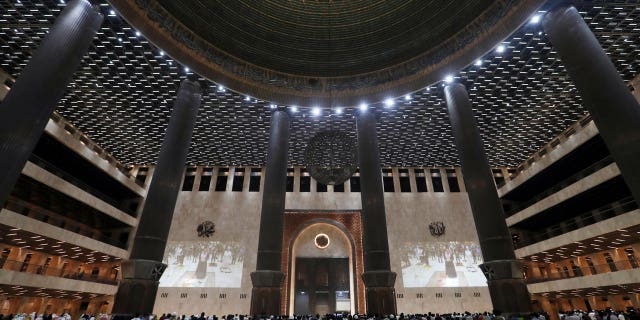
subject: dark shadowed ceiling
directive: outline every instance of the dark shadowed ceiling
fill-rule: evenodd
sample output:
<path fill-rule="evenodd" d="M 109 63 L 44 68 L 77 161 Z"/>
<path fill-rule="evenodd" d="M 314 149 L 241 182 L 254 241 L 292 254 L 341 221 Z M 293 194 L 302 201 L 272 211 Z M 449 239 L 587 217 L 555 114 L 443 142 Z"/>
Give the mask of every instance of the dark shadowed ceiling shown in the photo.
<path fill-rule="evenodd" d="M 494 1 L 490 0 L 464 1 L 394 0 L 278 1 L 236 1 L 214 0 L 201 1 L 183 0 L 157 0 L 159 4 L 182 24 L 209 43 L 230 55 L 270 70 L 313 77 L 340 77 L 372 72 L 403 63 L 426 52 L 452 37 L 489 8 Z"/>
<path fill-rule="evenodd" d="M 56 110 L 121 161 L 128 164 L 155 163 L 179 82 L 193 72 L 192 66 L 179 63 L 164 50 L 153 45 L 143 34 L 129 24 L 106 2 L 94 1 L 105 15 L 105 21 L 60 105 Z M 510 36 L 497 42 L 505 51 L 496 50 L 497 46 L 473 58 L 468 66 L 448 71 L 452 79 L 467 86 L 474 105 L 475 113 L 491 164 L 495 166 L 515 166 L 586 113 L 570 80 L 538 23 L 528 21 Z M 206 88 L 188 160 L 190 164 L 233 165 L 263 165 L 265 161 L 271 106 L 279 103 L 253 97 L 231 90 L 226 82 L 214 82 L 200 78 Z M 422 88 L 389 97 L 392 104 L 371 104 L 371 111 L 379 114 L 378 133 L 382 163 L 386 166 L 445 166 L 459 164 L 442 94 L 442 82 L 424 84 Z M 596 34 L 625 80 L 629 80 L 636 76 L 640 67 L 640 4 L 636 1 L 573 1 Z M 0 0 L 0 67 L 18 78 L 32 53 L 64 5 L 61 1 Z M 289 105 L 292 116 L 291 146 L 289 150 L 290 165 L 302 165 L 304 148 L 311 137 L 320 130 L 340 129 L 355 137 L 355 124 L 352 114 L 354 106 L 336 103 L 313 114 L 313 105 Z M 372 103 L 377 100 L 363 94 L 358 101 Z M 324 1 L 304 1 L 320 7 Z"/>

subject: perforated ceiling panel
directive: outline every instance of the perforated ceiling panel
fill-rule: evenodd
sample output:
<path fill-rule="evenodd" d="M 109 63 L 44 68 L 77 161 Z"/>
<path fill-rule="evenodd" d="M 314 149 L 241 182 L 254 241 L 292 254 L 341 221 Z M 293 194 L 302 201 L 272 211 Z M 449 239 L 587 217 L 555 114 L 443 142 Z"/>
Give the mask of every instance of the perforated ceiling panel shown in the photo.
<path fill-rule="evenodd" d="M 57 111 L 125 164 L 155 163 L 179 82 L 189 74 L 188 68 L 179 64 L 150 43 L 113 12 L 106 2 L 96 1 L 106 20 Z M 537 23 L 529 22 L 501 44 L 505 51 L 494 50 L 463 70 L 452 74 L 453 81 L 462 82 L 468 87 L 491 164 L 495 166 L 515 166 L 564 129 L 584 115 L 585 111 L 565 71 Z M 233 165 L 261 165 L 265 163 L 271 107 L 270 103 L 236 93 L 217 84 L 201 79 L 207 85 L 188 160 L 190 164 Z M 370 111 L 379 114 L 378 134 L 382 163 L 386 166 L 406 166 L 457 165 L 458 161 L 442 93 L 442 82 L 420 91 L 370 106 Z M 34 50 L 65 4 L 61 1 L 1 0 L 0 33 L 1 67 L 17 79 Z M 640 29 L 637 24 L 640 19 L 640 4 L 636 1 L 588 1 L 575 3 L 613 60 L 625 80 L 633 79 L 640 65 Z M 340 129 L 355 137 L 354 106 L 319 110 L 319 114 L 314 114 L 312 106 L 299 106 L 292 109 L 292 132 L 289 162 L 293 165 L 302 165 L 306 142 L 319 130 Z"/>

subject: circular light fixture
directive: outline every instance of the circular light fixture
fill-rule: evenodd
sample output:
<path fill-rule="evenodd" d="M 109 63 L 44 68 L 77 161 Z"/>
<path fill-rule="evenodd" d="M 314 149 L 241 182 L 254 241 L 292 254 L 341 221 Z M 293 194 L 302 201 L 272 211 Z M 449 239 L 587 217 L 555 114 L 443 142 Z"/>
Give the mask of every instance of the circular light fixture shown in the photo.
<path fill-rule="evenodd" d="M 319 182 L 326 185 L 338 185 L 342 184 L 350 178 L 356 170 L 357 164 L 357 152 L 355 140 L 345 133 L 338 130 L 328 130 L 319 132 L 311 138 L 306 148 L 304 155 L 305 164 L 311 176 Z"/>
<path fill-rule="evenodd" d="M 324 249 L 328 247 L 330 245 L 330 241 L 329 236 L 323 233 L 320 233 L 315 236 L 314 241 L 315 246 L 320 249 Z"/>

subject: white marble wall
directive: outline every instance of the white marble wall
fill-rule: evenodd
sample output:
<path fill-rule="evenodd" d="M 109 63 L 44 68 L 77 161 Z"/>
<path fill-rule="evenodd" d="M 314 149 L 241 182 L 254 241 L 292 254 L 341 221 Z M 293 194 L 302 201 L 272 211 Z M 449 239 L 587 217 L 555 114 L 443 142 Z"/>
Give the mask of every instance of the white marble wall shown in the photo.
<path fill-rule="evenodd" d="M 426 312 L 479 311 L 492 310 L 487 287 L 441 288 L 405 288 L 402 280 L 401 248 L 408 242 L 449 241 L 478 241 L 466 193 L 439 192 L 407 193 L 384 193 L 386 209 L 392 270 L 398 274 L 396 285 L 398 311 L 408 313 Z M 249 312 L 251 293 L 250 273 L 255 270 L 262 196 L 261 192 L 224 192 L 216 192 L 212 189 L 206 192 L 188 191 L 180 193 L 170 232 L 170 241 L 198 241 L 196 230 L 198 223 L 208 219 L 215 223 L 216 231 L 211 240 L 240 242 L 246 249 L 240 288 L 186 288 L 166 287 L 160 288 L 154 311 L 159 314 L 170 312 L 192 314 L 203 312 L 221 314 Z M 287 193 L 286 210 L 356 210 L 360 208 L 359 193 L 353 192 L 336 193 L 330 192 Z M 429 234 L 428 224 L 434 221 L 444 221 L 447 234 L 437 239 Z M 194 191 L 200 182 L 197 176 Z M 214 174 L 212 186 L 216 186 Z"/>
<path fill-rule="evenodd" d="M 409 243 L 426 242 L 455 242 L 478 241 L 467 195 L 466 193 L 385 193 L 385 202 L 392 271 L 397 273 L 396 287 L 398 312 L 419 313 L 427 311 L 435 312 L 474 311 L 491 311 L 492 307 L 487 286 L 473 287 L 405 287 L 402 271 L 402 253 L 401 248 Z M 442 221 L 446 228 L 445 235 L 438 237 L 434 237 L 430 234 L 428 226 L 433 221 Z"/>
<path fill-rule="evenodd" d="M 218 314 L 240 313 L 244 314 L 249 313 L 251 290 L 250 272 L 255 271 L 262 196 L 262 192 L 216 192 L 212 190 L 207 192 L 181 192 L 178 198 L 170 232 L 169 241 L 205 241 L 210 240 L 224 242 L 239 242 L 246 248 L 244 259 L 241 284 L 240 288 L 190 287 L 172 287 L 159 289 L 154 312 L 158 314 L 175 312 L 188 315 L 203 312 Z M 198 224 L 206 220 L 215 222 L 215 233 L 208 239 L 199 238 L 196 231 Z"/>

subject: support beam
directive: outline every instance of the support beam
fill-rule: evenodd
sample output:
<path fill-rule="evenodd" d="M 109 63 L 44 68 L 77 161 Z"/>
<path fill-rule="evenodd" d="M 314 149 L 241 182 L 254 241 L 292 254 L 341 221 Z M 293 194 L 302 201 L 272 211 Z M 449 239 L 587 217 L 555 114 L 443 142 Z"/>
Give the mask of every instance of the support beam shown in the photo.
<path fill-rule="evenodd" d="M 371 111 L 361 111 L 356 118 L 358 145 L 358 154 L 360 169 L 362 212 L 364 269 L 362 276 L 365 285 L 367 313 L 375 313 L 380 315 L 395 314 L 397 310 L 394 287 L 396 274 L 390 271 L 390 261 L 383 191 L 380 160 L 376 130 L 376 121 L 375 114 Z"/>
<path fill-rule="evenodd" d="M 134 240 L 130 259 L 122 263 L 123 280 L 120 284 L 114 302 L 113 313 L 121 315 L 152 313 L 160 278 L 166 267 L 162 262 L 177 198 L 180 188 L 185 164 L 198 111 L 201 101 L 202 92 L 199 83 L 184 79 L 179 89 L 170 120 L 149 188 L 144 206 Z"/>
<path fill-rule="evenodd" d="M 494 308 L 507 316 L 514 315 L 527 315 L 531 310 L 531 300 L 521 270 L 521 265 L 516 260 L 511 236 L 506 223 L 505 216 L 494 182 L 477 125 L 472 110 L 468 94 L 464 86 L 460 84 L 453 84 L 445 87 L 445 93 L 451 124 L 462 166 L 464 180 L 470 203 L 484 261 L 480 266 L 487 278 L 490 294 Z"/>
<path fill-rule="evenodd" d="M 553 47 L 558 53 L 574 83 L 601 136 L 605 142 L 636 202 L 640 203 L 640 165 L 638 161 L 640 157 L 640 105 L 628 88 L 610 59 L 600 45 L 594 34 L 574 7 L 560 7 L 546 14 L 543 20 L 543 27 Z"/>
<path fill-rule="evenodd" d="M 253 286 L 250 312 L 254 315 L 266 314 L 271 315 L 281 314 L 281 306 L 282 286 L 284 275 L 281 269 L 282 257 L 282 243 L 286 190 L 287 160 L 290 131 L 290 117 L 284 109 L 278 109 L 272 115 L 270 126 L 270 135 L 263 192 L 256 271 L 250 274 Z"/>
<path fill-rule="evenodd" d="M 0 205 L 4 204 L 14 187 L 23 168 L 38 142 L 50 117 L 66 89 L 103 20 L 103 16 L 95 10 L 87 0 L 75 0 L 68 3 L 39 47 L 0 106 L 0 167 L 2 171 L 0 178 Z"/>

